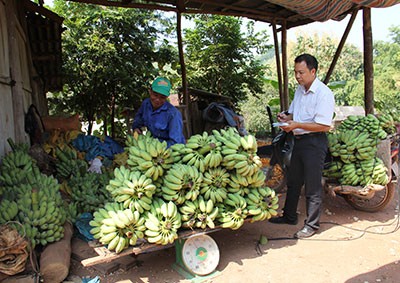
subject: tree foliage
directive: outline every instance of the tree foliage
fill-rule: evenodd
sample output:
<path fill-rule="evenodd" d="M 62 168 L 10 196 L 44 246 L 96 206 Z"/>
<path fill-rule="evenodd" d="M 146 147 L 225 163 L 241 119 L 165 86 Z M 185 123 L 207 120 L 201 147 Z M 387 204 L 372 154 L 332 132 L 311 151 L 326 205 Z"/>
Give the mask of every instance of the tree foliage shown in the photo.
<path fill-rule="evenodd" d="M 107 8 L 97 5 L 91 5 L 55 0 L 53 10 L 65 18 L 64 23 L 66 29 L 63 34 L 63 65 L 66 78 L 65 86 L 62 93 L 54 96 L 53 103 L 56 109 L 65 106 L 69 110 L 81 113 L 86 121 L 102 120 L 105 126 L 114 125 L 115 118 L 119 118 L 118 113 L 126 107 L 137 109 L 146 95 L 149 81 L 155 77 L 158 71 L 153 63 L 157 62 L 161 69 L 166 63 L 176 65 L 176 51 L 169 43 L 164 30 L 169 25 L 160 15 L 146 10 L 115 8 Z M 165 40 L 158 40 L 164 36 Z"/>
<path fill-rule="evenodd" d="M 247 93 L 257 94 L 262 91 L 264 67 L 261 62 L 256 59 L 256 55 L 264 53 L 271 47 L 267 44 L 268 38 L 266 32 L 254 32 L 254 21 L 251 20 L 245 27 L 241 18 L 225 16 L 205 15 L 197 15 L 189 18 L 194 22 L 194 27 L 185 29 L 184 34 L 185 52 L 189 87 L 197 88 L 214 93 L 231 97 L 235 103 L 245 98 Z M 242 32 L 242 28 L 245 28 L 246 32 Z"/>

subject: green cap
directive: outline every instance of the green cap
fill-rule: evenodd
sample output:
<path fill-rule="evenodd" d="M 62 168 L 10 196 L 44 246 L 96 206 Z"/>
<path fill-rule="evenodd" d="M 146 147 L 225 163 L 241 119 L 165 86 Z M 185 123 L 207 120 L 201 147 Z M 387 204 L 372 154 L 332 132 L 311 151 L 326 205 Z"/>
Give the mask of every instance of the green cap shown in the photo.
<path fill-rule="evenodd" d="M 170 95 L 171 85 L 170 81 L 167 79 L 163 77 L 157 77 L 153 82 L 151 86 L 151 87 L 153 91 L 168 97 Z"/>

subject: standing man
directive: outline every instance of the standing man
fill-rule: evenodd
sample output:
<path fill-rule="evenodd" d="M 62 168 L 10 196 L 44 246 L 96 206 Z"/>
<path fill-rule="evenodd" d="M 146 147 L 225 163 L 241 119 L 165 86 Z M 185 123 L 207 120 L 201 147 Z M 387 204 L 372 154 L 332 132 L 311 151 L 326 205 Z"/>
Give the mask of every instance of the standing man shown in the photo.
<path fill-rule="evenodd" d="M 323 190 L 321 180 L 324 161 L 328 148 L 328 144 L 326 134 L 330 129 L 333 117 L 335 101 L 332 91 L 322 82 L 317 78 L 318 62 L 314 56 L 307 54 L 302 54 L 295 59 L 295 77 L 299 85 L 296 90 L 294 98 L 287 112 L 278 114 L 278 121 L 289 123 L 281 128 L 286 132 L 293 131 L 294 137 L 294 146 L 288 173 L 287 192 L 285 203 L 282 216 L 270 219 L 270 223 L 296 225 L 298 221 L 297 208 L 302 186 L 305 185 L 306 208 L 306 217 L 303 228 L 293 235 L 296 238 L 305 238 L 313 236 L 319 228 L 319 222 L 322 209 L 322 196 Z"/>
<path fill-rule="evenodd" d="M 168 147 L 176 143 L 185 143 L 185 139 L 183 133 L 183 123 L 181 114 L 178 109 L 168 102 L 167 99 L 170 96 L 171 84 L 169 80 L 163 77 L 158 77 L 153 82 L 149 91 L 150 97 L 145 99 L 142 103 L 134 119 L 132 129 L 140 134 L 142 133 L 140 128 L 145 127 L 151 132 L 153 137 L 157 138 L 161 141 L 166 141 L 168 146 Z"/>

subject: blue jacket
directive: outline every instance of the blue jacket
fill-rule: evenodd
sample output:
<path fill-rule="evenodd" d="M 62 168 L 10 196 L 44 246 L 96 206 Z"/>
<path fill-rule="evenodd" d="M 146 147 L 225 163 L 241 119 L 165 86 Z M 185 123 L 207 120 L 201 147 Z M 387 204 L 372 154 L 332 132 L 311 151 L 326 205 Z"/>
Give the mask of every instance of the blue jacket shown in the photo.
<path fill-rule="evenodd" d="M 182 118 L 181 114 L 178 109 L 168 102 L 166 102 L 158 109 L 154 111 L 149 98 L 146 98 L 143 102 L 136 115 L 133 122 L 132 129 L 140 128 L 145 126 L 150 131 L 153 137 L 157 138 L 161 141 L 167 141 L 168 147 L 176 143 L 185 143 L 185 139 L 183 133 L 183 125 Z"/>

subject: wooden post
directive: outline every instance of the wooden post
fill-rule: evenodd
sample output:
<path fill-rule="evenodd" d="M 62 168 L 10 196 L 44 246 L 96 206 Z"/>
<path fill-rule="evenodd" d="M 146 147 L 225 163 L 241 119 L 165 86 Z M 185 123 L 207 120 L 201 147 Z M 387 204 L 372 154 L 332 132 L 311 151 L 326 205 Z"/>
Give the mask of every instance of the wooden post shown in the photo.
<path fill-rule="evenodd" d="M 272 23 L 273 33 L 274 44 L 275 54 L 276 63 L 278 82 L 278 86 L 280 102 L 280 106 L 281 112 L 284 108 L 283 101 L 283 95 L 282 76 L 282 71 L 280 59 L 280 48 L 277 33 L 276 23 L 274 22 Z"/>
<path fill-rule="evenodd" d="M 286 21 L 284 21 L 282 25 L 282 35 L 281 33 L 282 39 L 282 47 L 281 45 L 282 51 L 282 61 L 283 81 L 283 109 L 281 110 L 287 110 L 289 107 L 289 91 L 288 86 L 289 82 L 288 75 L 287 51 L 287 32 Z"/>
<path fill-rule="evenodd" d="M 326 84 L 328 84 L 328 83 L 338 60 L 347 38 L 350 31 L 356 18 L 358 11 L 358 9 L 355 9 L 352 13 L 351 17 L 349 21 L 345 31 L 342 37 L 331 64 L 329 69 L 323 82 Z"/>
<path fill-rule="evenodd" d="M 365 110 L 365 114 L 374 114 L 374 105 L 373 82 L 374 77 L 373 72 L 373 44 L 371 22 L 371 8 L 363 7 L 363 28 L 364 50 L 364 92 Z"/>
<path fill-rule="evenodd" d="M 187 83 L 186 70 L 186 66 L 185 64 L 183 48 L 181 22 L 181 12 L 177 12 L 177 37 L 178 41 L 179 57 L 181 67 L 182 83 L 183 101 L 182 101 L 185 108 L 187 108 L 182 111 L 186 111 L 185 120 L 187 132 L 187 138 L 191 136 L 192 129 L 191 124 L 191 118 L 189 113 L 192 113 L 191 108 L 190 98 L 189 97 Z M 178 2 L 181 4 L 182 0 Z"/>
<path fill-rule="evenodd" d="M 13 125 L 15 138 L 15 142 L 19 143 L 27 141 L 27 136 L 24 131 L 24 119 L 25 115 L 24 100 L 24 85 L 22 69 L 20 68 L 28 68 L 28 65 L 22 65 L 20 52 L 26 52 L 26 48 L 21 50 L 18 40 L 18 33 L 22 32 L 17 28 L 21 26 L 17 20 L 17 15 L 19 10 L 22 9 L 22 2 L 18 1 L 8 1 L 6 5 L 6 13 L 10 15 L 7 19 L 10 59 L 10 73 L 11 79 L 14 84 L 11 90 L 12 94 L 13 118 Z"/>

